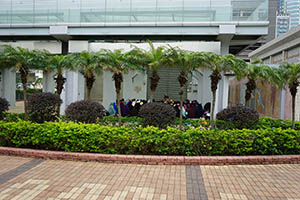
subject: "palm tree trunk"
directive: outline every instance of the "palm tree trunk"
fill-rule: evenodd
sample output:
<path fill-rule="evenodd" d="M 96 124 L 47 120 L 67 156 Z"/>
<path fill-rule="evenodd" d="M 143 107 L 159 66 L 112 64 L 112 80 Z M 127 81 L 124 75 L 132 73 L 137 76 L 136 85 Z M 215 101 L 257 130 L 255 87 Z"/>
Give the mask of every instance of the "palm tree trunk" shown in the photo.
<path fill-rule="evenodd" d="M 295 129 L 295 107 L 296 95 L 293 95 L 292 98 L 292 129 Z"/>
<path fill-rule="evenodd" d="M 211 75 L 210 74 L 211 84 L 211 90 L 213 95 L 212 108 L 210 113 L 210 117 L 211 127 L 215 128 L 214 119 L 215 107 L 216 97 L 216 93 L 218 86 L 219 80 L 223 79 L 222 78 L 221 74 L 217 71 L 213 71 Z"/>
<path fill-rule="evenodd" d="M 87 100 L 91 100 L 91 89 L 87 88 Z"/>
<path fill-rule="evenodd" d="M 157 87 L 158 83 L 160 79 L 160 78 L 157 72 L 156 71 L 152 71 L 152 76 L 149 78 L 151 79 L 150 82 L 150 91 L 151 89 L 150 98 L 150 102 L 153 102 L 153 99 L 154 93 Z"/>
<path fill-rule="evenodd" d="M 28 111 L 27 96 L 27 88 L 26 84 L 21 84 L 23 85 L 24 99 L 24 106 L 25 118 L 24 118 L 26 122 L 28 119 Z"/>
<path fill-rule="evenodd" d="M 210 114 L 210 119 L 211 127 L 215 128 L 214 117 L 215 109 L 216 95 L 216 90 L 213 91 L 213 95 L 212 108 Z"/>
<path fill-rule="evenodd" d="M 120 104 L 121 94 L 121 84 L 123 81 L 123 76 L 121 72 L 116 72 L 113 74 L 113 78 L 115 82 L 115 88 L 117 96 L 117 101 L 118 117 L 118 124 L 120 127 L 121 123 L 121 108 Z"/>
<path fill-rule="evenodd" d="M 182 130 L 182 125 L 183 121 L 182 123 L 183 119 L 183 108 L 182 110 L 183 106 L 183 98 L 184 88 L 182 87 L 179 89 L 181 90 L 180 93 L 180 124 L 179 129 Z"/>
<path fill-rule="evenodd" d="M 118 125 L 121 126 L 121 113 L 120 98 L 120 92 L 117 92 L 117 102 L 118 116 Z"/>
<path fill-rule="evenodd" d="M 256 88 L 256 81 L 252 79 L 249 79 L 247 83 L 246 84 L 245 100 L 245 106 L 251 107 L 250 106 L 250 104 L 251 96 L 253 92 Z"/>
<path fill-rule="evenodd" d="M 90 100 L 91 98 L 91 92 L 93 85 L 95 81 L 95 77 L 93 74 L 89 76 L 85 76 L 87 91 L 87 100 Z"/>
<path fill-rule="evenodd" d="M 153 98 L 154 92 L 153 90 L 150 90 L 150 102 L 152 103 L 153 102 Z"/>
<path fill-rule="evenodd" d="M 27 121 L 28 119 L 28 112 L 27 95 L 27 78 L 29 71 L 27 67 L 20 67 L 20 70 L 19 71 L 21 76 L 21 80 L 23 88 L 24 96 L 24 114 L 25 112 L 24 120 Z"/>
<path fill-rule="evenodd" d="M 66 78 L 64 77 L 63 77 L 62 73 L 58 73 L 57 77 L 53 79 L 56 81 L 56 92 L 59 96 L 59 98 L 61 94 L 64 87 L 64 83 L 66 82 Z M 60 111 L 61 105 L 58 105 L 57 110 L 57 116 L 60 116 Z"/>

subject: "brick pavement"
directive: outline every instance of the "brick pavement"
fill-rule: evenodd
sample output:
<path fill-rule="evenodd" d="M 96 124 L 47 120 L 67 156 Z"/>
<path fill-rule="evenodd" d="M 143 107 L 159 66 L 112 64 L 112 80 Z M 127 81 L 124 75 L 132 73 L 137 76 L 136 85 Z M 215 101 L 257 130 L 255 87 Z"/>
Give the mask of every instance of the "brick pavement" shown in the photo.
<path fill-rule="evenodd" d="M 218 199 L 222 200 L 233 199 L 273 199 L 300 200 L 300 164 L 272 165 L 245 165 L 223 166 L 214 166 L 154 165 L 114 164 L 105 163 L 89 162 L 60 161 L 54 160 L 40 160 L 8 156 L 0 156 L 0 200 L 41 200 L 88 199 L 92 200 L 141 199 L 159 199 L 157 200 L 170 199 L 182 200 L 189 199 Z M 10 173 L 10 179 L 4 179 L 4 175 Z"/>

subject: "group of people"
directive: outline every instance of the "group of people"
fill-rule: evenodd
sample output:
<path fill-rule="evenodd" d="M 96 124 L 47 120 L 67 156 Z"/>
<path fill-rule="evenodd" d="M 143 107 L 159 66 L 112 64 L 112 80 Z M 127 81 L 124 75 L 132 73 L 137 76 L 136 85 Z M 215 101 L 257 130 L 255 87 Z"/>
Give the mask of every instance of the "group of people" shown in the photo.
<path fill-rule="evenodd" d="M 204 106 L 196 100 L 191 101 L 187 100 L 185 101 L 184 101 L 182 110 L 183 110 L 182 114 L 184 118 L 196 118 L 209 119 L 210 117 L 210 107 L 211 107 L 210 103 L 206 103 Z M 150 102 L 149 100 L 137 99 L 130 99 L 124 100 L 123 98 L 120 102 L 121 111 L 121 115 L 124 116 L 138 116 L 139 111 L 142 105 L 143 105 Z M 161 102 L 166 103 L 174 107 L 176 114 L 177 117 L 180 117 L 180 102 L 178 101 L 174 101 L 166 95 L 163 100 L 164 101 L 158 101 Z M 108 113 L 111 115 L 116 115 L 118 112 L 117 106 L 116 102 L 112 102 L 109 107 Z"/>
<path fill-rule="evenodd" d="M 137 99 L 131 99 L 133 100 L 128 99 L 126 100 L 122 99 L 120 102 L 121 111 L 121 115 L 124 116 L 138 116 L 139 111 L 142 105 L 143 105 L 149 102 L 147 100 Z M 115 115 L 119 112 L 118 111 L 116 102 L 111 102 L 113 103 L 110 103 L 109 109 L 108 111 L 110 115 Z"/>
<path fill-rule="evenodd" d="M 210 110 L 210 102 L 205 104 L 204 106 L 196 100 L 191 101 L 187 100 L 183 102 L 182 114 L 184 118 L 191 118 L 191 119 L 195 118 L 200 119 L 198 118 L 208 119 L 210 118 L 210 114 L 209 116 Z M 176 116 L 179 117 L 180 117 L 180 102 L 178 101 L 174 101 L 167 96 L 165 96 L 164 99 L 164 103 L 167 103 L 173 106 L 176 111 Z"/>

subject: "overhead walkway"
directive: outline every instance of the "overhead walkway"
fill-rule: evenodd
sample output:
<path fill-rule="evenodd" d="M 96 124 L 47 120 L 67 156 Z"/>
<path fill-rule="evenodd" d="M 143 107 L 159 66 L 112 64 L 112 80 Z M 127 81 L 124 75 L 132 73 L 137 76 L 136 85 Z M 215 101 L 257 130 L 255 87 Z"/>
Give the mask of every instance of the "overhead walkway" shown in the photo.
<path fill-rule="evenodd" d="M 148 39 L 164 41 L 164 40 L 183 41 L 191 40 L 204 41 L 220 41 L 226 45 L 227 51 L 235 54 L 248 45 L 255 42 L 258 38 L 268 33 L 268 0 L 232 0 L 2 0 L 0 10 L 0 40 L 50 40 L 57 39 L 66 41 L 71 39 L 74 40 L 139 41 Z"/>

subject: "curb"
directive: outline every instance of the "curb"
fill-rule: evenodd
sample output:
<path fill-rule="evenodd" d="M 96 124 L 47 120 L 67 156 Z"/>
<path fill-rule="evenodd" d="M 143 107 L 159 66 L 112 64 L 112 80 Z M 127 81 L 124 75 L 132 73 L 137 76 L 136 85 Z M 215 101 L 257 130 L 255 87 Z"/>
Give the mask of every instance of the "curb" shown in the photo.
<path fill-rule="evenodd" d="M 0 155 L 7 155 L 37 158 L 59 160 L 84 161 L 93 161 L 107 163 L 130 164 L 136 164 L 159 165 L 233 165 L 274 164 L 300 164 L 300 155 L 296 155 L 256 156 L 159 156 L 137 155 L 120 155 L 108 154 L 86 153 L 65 152 L 55 151 L 38 150 L 18 148 L 6 147 L 0 147 Z"/>

